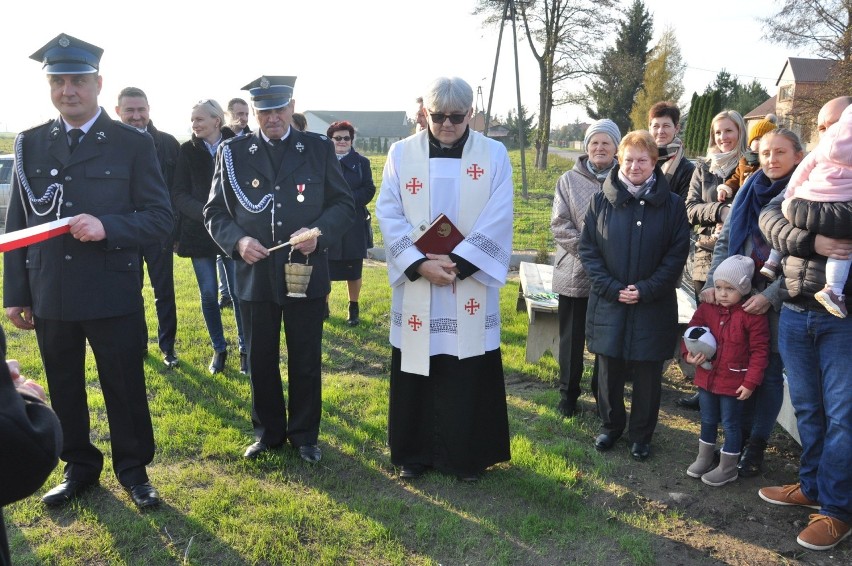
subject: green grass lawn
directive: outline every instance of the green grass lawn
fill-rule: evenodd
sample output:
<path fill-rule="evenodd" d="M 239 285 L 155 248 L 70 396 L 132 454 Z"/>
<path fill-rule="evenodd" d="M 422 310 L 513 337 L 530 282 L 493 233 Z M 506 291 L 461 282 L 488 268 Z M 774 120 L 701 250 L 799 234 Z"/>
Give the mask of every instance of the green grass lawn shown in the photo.
<path fill-rule="evenodd" d="M 156 321 L 150 287 L 145 291 L 150 340 L 145 370 L 158 451 L 148 473 L 165 500 L 161 509 L 139 514 L 110 471 L 108 429 L 93 360 L 88 361 L 93 442 L 107 455 L 101 486 L 63 510 L 47 510 L 37 498 L 62 478 L 58 467 L 38 494 L 6 508 L 14 565 L 58 564 L 463 564 L 653 563 L 652 537 L 665 529 L 667 514 L 639 508 L 616 511 L 594 503 L 623 491 L 609 476 L 613 465 L 591 448 L 597 419 L 589 414 L 565 421 L 556 416 L 556 363 L 549 355 L 533 366 L 524 362 L 526 313 L 516 311 L 517 283 L 513 281 L 502 290 L 503 350 L 509 394 L 512 462 L 492 468 L 478 484 L 469 485 L 435 473 L 408 484 L 397 479 L 386 446 L 389 346 L 387 341 L 389 292 L 384 265 L 371 262 L 365 267 L 361 326 L 347 327 L 345 285 L 335 284 L 324 339 L 323 417 L 320 440 L 325 456 L 316 468 L 301 461 L 293 450 L 285 449 L 251 463 L 240 457 L 251 438 L 249 378 L 238 374 L 238 359 L 229 358 L 227 371 L 212 377 L 206 370 L 211 351 L 200 309 L 197 289 L 189 260 L 177 259 L 176 272 L 179 325 L 177 350 L 182 362 L 176 370 L 164 369 L 154 338 Z M 3 318 L 11 356 L 21 360 L 22 373 L 44 383 L 34 333 L 16 330 Z M 235 328 L 231 309 L 226 311 L 225 322 L 231 350 L 235 352 Z"/>

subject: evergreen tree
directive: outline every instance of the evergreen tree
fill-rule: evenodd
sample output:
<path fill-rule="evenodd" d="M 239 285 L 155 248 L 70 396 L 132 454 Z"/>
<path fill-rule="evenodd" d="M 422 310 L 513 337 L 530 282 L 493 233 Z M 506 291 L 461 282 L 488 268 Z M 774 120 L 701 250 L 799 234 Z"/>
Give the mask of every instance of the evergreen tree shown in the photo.
<path fill-rule="evenodd" d="M 535 135 L 532 124 L 535 119 L 535 115 L 526 116 L 526 107 L 522 105 L 520 114 L 520 122 L 517 115 L 510 110 L 505 124 L 508 131 L 508 139 L 512 140 L 505 145 L 510 148 L 520 148 L 520 123 L 523 123 L 525 143 L 525 147 L 530 147 L 530 140 L 535 139 Z"/>
<path fill-rule="evenodd" d="M 646 129 L 648 125 L 648 112 L 652 105 L 660 101 L 670 100 L 677 102 L 683 94 L 684 90 L 682 85 L 683 75 L 685 69 L 679 45 L 673 28 L 669 27 L 664 32 L 656 46 L 652 50 L 645 71 L 643 86 L 637 96 L 630 115 L 632 125 L 632 129 Z"/>
<path fill-rule="evenodd" d="M 615 47 L 608 48 L 596 68 L 596 77 L 586 91 L 595 107 L 587 106 L 587 113 L 594 119 L 608 118 L 614 121 L 623 133 L 630 130 L 630 113 L 636 96 L 642 86 L 648 54 L 648 44 L 652 38 L 653 20 L 641 0 L 634 0 L 628 11 L 627 19 L 621 23 Z"/>

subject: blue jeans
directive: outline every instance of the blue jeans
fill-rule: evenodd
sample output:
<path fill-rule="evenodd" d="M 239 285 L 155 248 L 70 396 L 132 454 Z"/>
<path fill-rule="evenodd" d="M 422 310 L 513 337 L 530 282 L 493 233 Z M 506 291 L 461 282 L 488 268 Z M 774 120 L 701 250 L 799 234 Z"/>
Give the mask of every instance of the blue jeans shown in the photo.
<path fill-rule="evenodd" d="M 234 281 L 234 277 L 228 275 L 225 270 L 224 264 L 225 260 L 232 261 L 222 255 L 218 255 L 216 261 L 218 277 L 218 288 L 220 296 L 232 295 L 229 285 L 229 281 Z M 233 302 L 233 297 L 231 297 Z"/>
<path fill-rule="evenodd" d="M 718 433 L 718 426 L 721 421 L 725 435 L 725 439 L 722 451 L 731 454 L 738 454 L 741 450 L 742 439 L 741 418 L 743 402 L 732 396 L 715 394 L 699 387 L 700 418 L 701 424 L 700 440 L 709 444 L 716 444 Z"/>
<path fill-rule="evenodd" d="M 783 371 L 784 367 L 780 353 L 770 352 L 769 363 L 765 372 L 763 381 L 754 392 L 752 396 L 743 403 L 742 422 L 742 430 L 746 438 L 759 439 L 767 442 L 774 427 L 783 402 Z"/>
<path fill-rule="evenodd" d="M 839 318 L 825 312 L 807 310 L 798 312 L 785 304 L 780 316 L 779 345 L 787 372 L 790 397 L 795 410 L 802 449 L 799 474 L 802 491 L 805 496 L 820 503 L 820 513 L 840 520 L 848 524 L 852 522 L 852 367 L 850 363 L 849 350 L 852 339 L 852 318 Z"/>
<path fill-rule="evenodd" d="M 192 262 L 200 292 L 202 311 L 213 348 L 217 352 L 227 351 L 227 344 L 225 339 L 218 299 L 216 257 L 193 257 Z M 235 269 L 233 260 L 229 258 L 224 258 L 224 264 L 231 292 L 238 334 L 239 352 L 245 352 L 242 324 L 238 300 L 234 291 L 235 285 Z"/>

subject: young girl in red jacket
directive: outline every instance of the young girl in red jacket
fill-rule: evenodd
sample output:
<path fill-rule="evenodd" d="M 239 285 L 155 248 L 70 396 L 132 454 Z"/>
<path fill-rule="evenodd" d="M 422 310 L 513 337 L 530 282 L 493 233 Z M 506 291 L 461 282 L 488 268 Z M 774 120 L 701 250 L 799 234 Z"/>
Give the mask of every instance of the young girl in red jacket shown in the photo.
<path fill-rule="evenodd" d="M 698 457 L 687 470 L 689 477 L 700 478 L 705 484 L 717 487 L 736 480 L 738 476 L 737 464 L 740 454 L 742 441 L 741 422 L 742 402 L 747 399 L 761 382 L 768 363 L 770 334 L 766 316 L 746 313 L 741 306 L 751 291 L 751 282 L 754 272 L 753 259 L 739 255 L 733 255 L 722 262 L 714 273 L 716 304 L 701 303 L 688 326 L 707 327 L 716 341 L 716 354 L 710 361 L 703 353 L 691 354 L 682 343 L 683 359 L 696 366 L 694 382 L 699 389 L 701 420 Z M 719 422 L 724 429 L 724 441 L 718 466 L 714 468 L 713 463 Z M 701 366 L 705 361 L 710 363 L 710 369 Z"/>

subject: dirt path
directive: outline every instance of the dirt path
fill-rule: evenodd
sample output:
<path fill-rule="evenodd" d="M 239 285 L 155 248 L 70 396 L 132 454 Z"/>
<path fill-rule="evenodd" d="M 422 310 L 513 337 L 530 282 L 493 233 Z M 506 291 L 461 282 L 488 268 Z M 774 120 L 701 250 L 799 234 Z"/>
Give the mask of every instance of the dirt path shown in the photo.
<path fill-rule="evenodd" d="M 852 565 L 852 544 L 846 540 L 830 553 L 809 551 L 796 544 L 796 535 L 808 522 L 809 509 L 768 505 L 758 497 L 757 490 L 763 486 L 796 483 L 800 446 L 778 425 L 771 438 L 762 475 L 752 478 L 742 478 L 721 488 L 713 488 L 687 476 L 684 471 L 694 459 L 697 448 L 699 429 L 699 412 L 678 408 L 676 400 L 691 390 L 679 369 L 673 364 L 665 371 L 660 416 L 650 459 L 643 463 L 633 462 L 623 441 L 607 455 L 616 466 L 612 481 L 624 488 L 619 495 L 603 495 L 592 504 L 619 510 L 641 511 L 649 515 L 659 512 L 675 512 L 679 517 L 656 541 L 657 563 L 663 565 L 722 563 L 740 565 Z M 583 419 L 597 419 L 592 398 L 585 396 L 581 399 L 584 408 Z M 522 390 L 545 385 L 508 381 L 508 390 L 523 395 Z"/>

